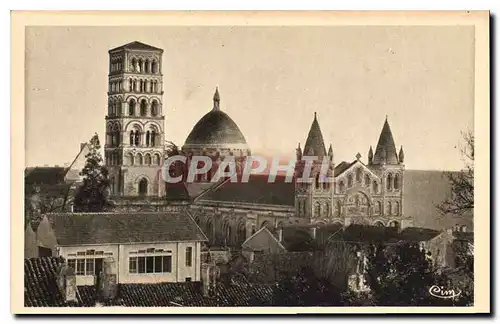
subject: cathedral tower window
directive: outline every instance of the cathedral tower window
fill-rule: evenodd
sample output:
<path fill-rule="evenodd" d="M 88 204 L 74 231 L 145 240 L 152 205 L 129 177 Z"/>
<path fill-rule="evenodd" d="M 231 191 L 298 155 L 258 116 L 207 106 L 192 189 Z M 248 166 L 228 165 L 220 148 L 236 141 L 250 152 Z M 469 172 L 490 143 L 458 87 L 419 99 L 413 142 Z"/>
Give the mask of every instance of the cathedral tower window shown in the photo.
<path fill-rule="evenodd" d="M 349 174 L 347 178 L 348 185 L 347 185 L 350 189 L 353 185 L 353 179 L 352 174 Z"/>
<path fill-rule="evenodd" d="M 150 71 L 150 66 L 149 68 L 150 63 L 149 60 L 146 60 L 145 62 L 145 66 L 144 71 L 145 73 L 149 73 Z"/>
<path fill-rule="evenodd" d="M 155 158 L 155 164 L 157 165 L 161 165 L 161 161 L 160 156 L 157 152 L 154 156 Z"/>
<path fill-rule="evenodd" d="M 135 158 L 135 165 L 141 166 L 142 164 L 143 166 L 143 158 L 141 154 L 140 153 L 136 155 Z"/>
<path fill-rule="evenodd" d="M 150 164 L 151 166 L 151 157 L 149 153 L 148 152 L 145 156 L 145 164 L 149 166 Z"/>
<path fill-rule="evenodd" d="M 139 73 L 143 72 L 143 60 L 141 59 L 139 59 L 138 64 L 138 71 Z"/>
<path fill-rule="evenodd" d="M 129 102 L 129 116 L 133 116 L 135 115 L 135 111 L 136 103 L 134 99 L 131 99 Z"/>
<path fill-rule="evenodd" d="M 400 213 L 400 206 L 399 202 L 395 202 L 394 207 L 394 215 L 399 215 Z"/>
<path fill-rule="evenodd" d="M 318 189 L 320 188 L 319 178 L 319 174 L 318 173 L 315 177 L 315 188 Z"/>
<path fill-rule="evenodd" d="M 373 181 L 373 191 L 374 193 L 378 193 L 379 189 L 378 190 L 378 185 L 377 181 Z"/>
<path fill-rule="evenodd" d="M 149 146 L 150 144 L 150 131 L 147 131 L 146 134 L 146 145 Z"/>
<path fill-rule="evenodd" d="M 152 101 L 151 110 L 151 115 L 154 117 L 158 115 L 158 102 L 155 100 Z"/>
<path fill-rule="evenodd" d="M 387 209 L 386 211 L 387 215 L 392 215 L 392 203 L 389 201 L 387 204 Z"/>
<path fill-rule="evenodd" d="M 144 196 L 147 195 L 148 191 L 148 183 L 147 179 L 143 178 L 144 179 L 141 179 L 138 185 L 138 193 L 140 196 Z"/>
<path fill-rule="evenodd" d="M 135 146 L 139 146 L 140 144 L 140 133 L 139 131 L 135 131 L 134 136 L 134 142 Z"/>
<path fill-rule="evenodd" d="M 134 157 L 132 153 L 129 153 L 128 156 L 128 165 L 133 166 L 134 164 Z"/>
<path fill-rule="evenodd" d="M 130 140 L 129 144 L 132 145 L 134 145 L 134 141 L 135 137 L 133 129 L 131 132 L 130 130 Z"/>
<path fill-rule="evenodd" d="M 392 184 L 393 178 L 392 174 L 389 173 L 387 176 L 386 186 L 387 190 L 392 190 Z"/>
<path fill-rule="evenodd" d="M 137 72 L 136 67 L 137 67 L 137 63 L 134 57 L 131 62 L 132 70 L 133 72 Z"/>
<path fill-rule="evenodd" d="M 154 74 L 158 73 L 157 72 L 157 63 L 156 61 L 152 61 L 151 66 L 151 72 Z"/>
<path fill-rule="evenodd" d="M 141 116 L 146 116 L 147 110 L 147 104 L 145 99 L 142 99 L 140 105 L 140 112 Z"/>
<path fill-rule="evenodd" d="M 396 174 L 394 177 L 394 189 L 396 190 L 400 189 L 400 178 L 399 174 Z"/>
<path fill-rule="evenodd" d="M 365 176 L 365 187 L 369 187 L 371 182 L 370 176 L 367 174 Z"/>

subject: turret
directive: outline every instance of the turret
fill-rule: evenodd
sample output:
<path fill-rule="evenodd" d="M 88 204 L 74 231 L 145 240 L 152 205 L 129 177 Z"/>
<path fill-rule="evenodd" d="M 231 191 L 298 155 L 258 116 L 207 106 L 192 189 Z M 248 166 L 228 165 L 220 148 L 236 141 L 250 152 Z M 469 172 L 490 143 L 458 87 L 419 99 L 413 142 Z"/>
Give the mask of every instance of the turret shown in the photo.
<path fill-rule="evenodd" d="M 220 109 L 220 97 L 218 89 L 218 87 L 217 86 L 213 97 L 213 104 L 214 102 L 213 110 L 215 111 L 219 111 Z"/>
<path fill-rule="evenodd" d="M 370 166 L 373 162 L 373 150 L 371 145 L 369 150 L 368 157 L 368 163 Z"/>
<path fill-rule="evenodd" d="M 333 160 L 333 151 L 332 144 L 330 144 L 328 152 L 328 156 L 331 163 Z"/>
<path fill-rule="evenodd" d="M 302 150 L 300 146 L 300 141 L 298 144 L 298 148 L 296 150 L 296 155 L 297 161 L 300 161 L 302 158 Z"/>
<path fill-rule="evenodd" d="M 402 164 L 404 163 L 404 153 L 402 145 L 399 152 L 399 163 Z"/>

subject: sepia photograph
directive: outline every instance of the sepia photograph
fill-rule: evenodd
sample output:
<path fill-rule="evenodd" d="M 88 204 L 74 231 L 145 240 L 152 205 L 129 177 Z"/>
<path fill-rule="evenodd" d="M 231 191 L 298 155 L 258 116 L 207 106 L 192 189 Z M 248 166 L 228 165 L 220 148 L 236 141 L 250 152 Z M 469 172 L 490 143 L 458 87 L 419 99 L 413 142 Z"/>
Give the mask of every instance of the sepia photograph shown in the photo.
<path fill-rule="evenodd" d="M 13 77 L 13 128 L 12 213 L 12 300 L 14 313 L 186 313 L 325 313 L 403 312 L 478 313 L 490 312 L 489 111 L 489 12 L 463 12 L 265 13 L 223 12 L 205 13 L 47 13 L 21 12 L 13 17 L 13 58 L 18 75 Z"/>

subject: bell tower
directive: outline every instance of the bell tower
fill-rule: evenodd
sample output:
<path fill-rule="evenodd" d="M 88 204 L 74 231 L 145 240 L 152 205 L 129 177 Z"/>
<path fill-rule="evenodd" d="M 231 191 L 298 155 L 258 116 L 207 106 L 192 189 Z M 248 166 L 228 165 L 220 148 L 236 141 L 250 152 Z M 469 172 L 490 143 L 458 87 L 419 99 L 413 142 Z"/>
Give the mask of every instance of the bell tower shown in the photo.
<path fill-rule="evenodd" d="M 295 198 L 296 216 L 308 219 L 310 223 L 328 222 L 332 216 L 332 204 L 334 188 L 334 183 L 321 178 L 323 175 L 333 180 L 334 174 L 333 149 L 331 144 L 327 153 L 324 142 L 322 133 L 315 112 L 313 121 L 303 150 L 298 146 L 296 156 L 297 160 L 295 170 Z M 298 182 L 301 177 L 306 177 L 310 179 L 310 182 Z M 306 168 L 311 171 L 308 177 Z"/>
<path fill-rule="evenodd" d="M 116 197 L 133 196 L 164 196 L 164 188 L 161 170 L 164 158 L 164 113 L 162 101 L 163 90 L 162 75 L 162 58 L 163 50 L 137 41 L 109 50 L 108 101 L 108 110 L 105 119 L 106 125 L 105 162 L 109 170 L 111 195 Z"/>

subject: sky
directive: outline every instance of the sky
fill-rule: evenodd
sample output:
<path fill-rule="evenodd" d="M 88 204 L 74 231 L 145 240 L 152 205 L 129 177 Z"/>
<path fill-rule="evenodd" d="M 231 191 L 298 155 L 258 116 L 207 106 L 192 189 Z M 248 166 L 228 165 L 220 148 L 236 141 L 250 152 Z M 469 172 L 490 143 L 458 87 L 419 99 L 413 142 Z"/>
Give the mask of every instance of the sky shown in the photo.
<path fill-rule="evenodd" d="M 358 151 L 366 161 L 370 144 L 374 150 L 387 115 L 398 151 L 400 146 L 404 148 L 406 169 L 457 170 L 464 166 L 460 155 L 461 131 L 473 130 L 474 110 L 474 28 L 469 26 L 417 26 L 387 27 L 382 26 L 206 27 L 27 27 L 26 32 L 26 166 L 70 164 L 79 151 L 80 143 L 88 141 L 96 131 L 104 141 L 108 83 L 108 50 L 133 41 L 138 41 L 163 49 L 163 110 L 165 114 L 165 137 L 181 146 L 196 122 L 211 109 L 214 90 L 218 85 L 221 98 L 220 108 L 236 122 L 254 153 L 284 157 L 294 156 L 298 142 L 303 146 L 316 111 L 327 148 L 332 143 L 336 163 L 354 160 Z"/>

